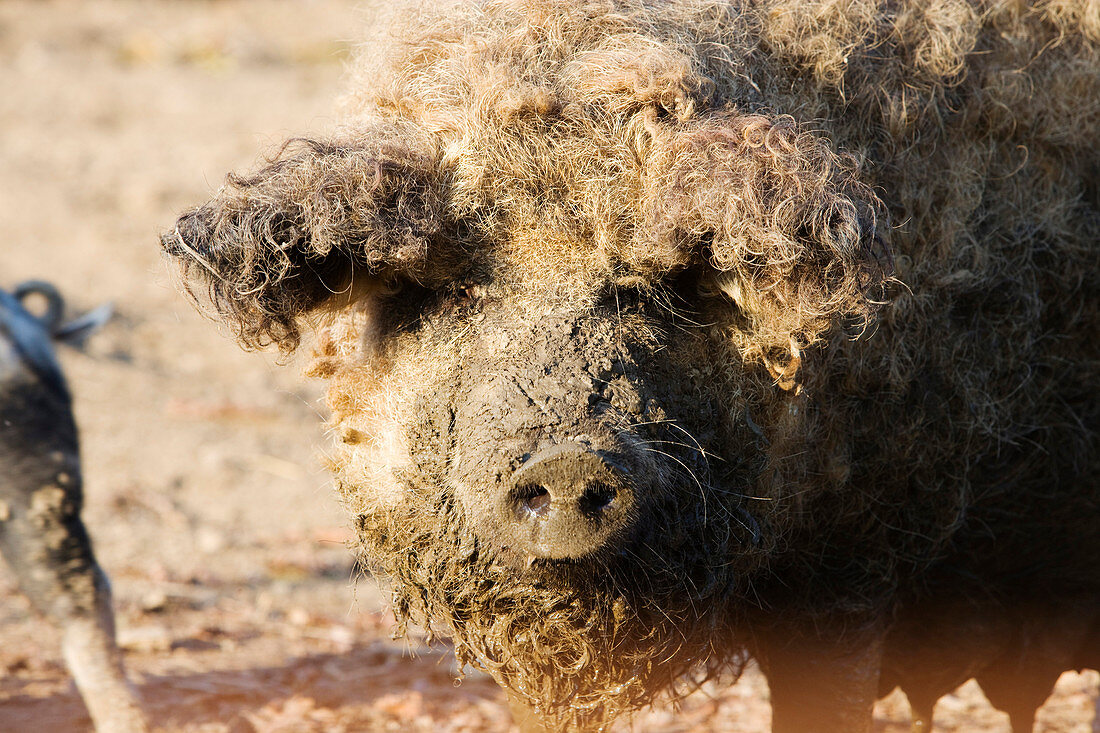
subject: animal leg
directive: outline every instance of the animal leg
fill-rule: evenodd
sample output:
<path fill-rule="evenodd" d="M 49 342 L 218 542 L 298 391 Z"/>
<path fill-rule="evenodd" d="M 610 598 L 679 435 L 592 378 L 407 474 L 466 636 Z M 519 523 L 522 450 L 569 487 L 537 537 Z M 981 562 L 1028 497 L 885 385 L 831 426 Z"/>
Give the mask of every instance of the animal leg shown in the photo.
<path fill-rule="evenodd" d="M 778 640 L 774 636 L 759 658 L 768 680 L 771 694 L 773 733 L 869 733 L 872 728 L 872 709 L 876 696 L 882 653 L 882 637 L 877 630 L 846 639 L 811 637 L 797 633 Z"/>
<path fill-rule="evenodd" d="M 5 492 L 0 524 L 0 551 L 13 569 L 21 588 L 35 607 L 61 628 L 63 654 L 97 730 L 121 733 L 145 733 L 147 726 L 133 690 L 126 679 L 115 637 L 115 628 L 108 582 L 95 559 L 87 533 L 79 517 L 80 494 L 78 489 L 63 484 L 76 480 L 63 473 L 58 476 L 57 485 L 48 484 L 28 494 Z"/>
<path fill-rule="evenodd" d="M 934 707 L 938 698 L 929 700 L 921 698 L 917 695 L 913 695 L 906 693 L 910 704 L 912 717 L 911 728 L 912 733 L 930 733 L 933 729 L 933 721 Z"/>
<path fill-rule="evenodd" d="M 1044 665 L 1041 660 L 1032 660 L 1034 664 L 1017 666 L 1009 663 L 993 666 L 975 678 L 993 707 L 1008 714 L 1012 733 L 1031 733 L 1037 711 L 1045 702 L 1062 672 L 1072 666 L 1068 659 L 1064 662 Z"/>
<path fill-rule="evenodd" d="M 143 713 L 138 705 L 134 691 L 126 679 L 116 641 L 110 591 L 105 576 L 97 569 L 96 611 L 90 615 L 73 616 L 63 624 L 62 652 L 98 730 L 143 733 L 147 728 Z"/>
<path fill-rule="evenodd" d="M 1057 680 L 1064 671 L 1074 668 L 1089 635 L 1094 615 L 1095 599 L 1088 598 L 1075 601 L 1065 600 L 1057 610 L 1035 609 L 1024 612 L 1015 645 L 975 677 L 991 704 L 1009 715 L 1013 733 L 1032 733 L 1036 711 L 1044 704 Z"/>
<path fill-rule="evenodd" d="M 1008 714 L 1012 733 L 1031 733 L 1038 709 L 1044 704 L 1060 674 L 1061 669 L 1054 675 L 1028 675 L 1028 679 L 1019 678 L 1007 679 L 994 672 L 981 675 L 977 680 L 993 707 Z"/>

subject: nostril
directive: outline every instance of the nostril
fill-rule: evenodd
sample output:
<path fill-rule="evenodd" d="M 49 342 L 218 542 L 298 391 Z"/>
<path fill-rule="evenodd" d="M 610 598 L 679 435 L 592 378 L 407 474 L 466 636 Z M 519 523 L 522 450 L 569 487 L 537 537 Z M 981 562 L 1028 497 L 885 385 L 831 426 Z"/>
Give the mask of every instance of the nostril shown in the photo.
<path fill-rule="evenodd" d="M 600 512 L 613 502 L 617 495 L 616 490 L 612 487 L 602 483 L 596 482 L 587 487 L 579 500 L 579 504 L 582 511 L 592 514 Z"/>
<path fill-rule="evenodd" d="M 525 515 L 543 516 L 548 512 L 551 502 L 551 497 L 546 488 L 536 484 L 531 484 L 518 487 L 515 493 L 515 511 L 521 518 Z"/>

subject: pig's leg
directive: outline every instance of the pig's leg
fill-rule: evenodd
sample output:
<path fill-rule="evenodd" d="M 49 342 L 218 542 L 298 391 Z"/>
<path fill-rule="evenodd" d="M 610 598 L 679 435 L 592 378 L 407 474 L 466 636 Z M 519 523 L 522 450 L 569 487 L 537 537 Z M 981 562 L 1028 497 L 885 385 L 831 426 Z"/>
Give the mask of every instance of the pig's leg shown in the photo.
<path fill-rule="evenodd" d="M 27 483 L 32 490 L 16 490 L 12 475 L 0 484 L 0 551 L 13 569 L 21 587 L 36 608 L 61 628 L 63 654 L 97 730 L 124 733 L 143 733 L 147 726 L 132 689 L 126 680 L 116 642 L 110 590 L 105 576 L 96 562 L 86 530 L 79 516 L 81 499 L 78 474 L 71 468 L 50 474 L 51 481 L 39 481 L 24 473 L 19 484 Z"/>
<path fill-rule="evenodd" d="M 118 731 L 128 733 L 144 733 L 148 728 L 133 689 L 127 681 L 122 665 L 121 653 L 117 648 L 110 590 L 105 575 L 96 567 L 95 572 L 97 577 L 96 610 L 93 616 L 78 615 L 63 623 L 62 651 L 97 729 L 104 731 Z"/>
<path fill-rule="evenodd" d="M 916 692 L 911 693 L 903 688 L 909 701 L 912 714 L 912 720 L 911 727 L 912 733 L 928 733 L 933 730 L 933 712 L 940 695 L 921 690 L 927 694 L 920 694 Z"/>
<path fill-rule="evenodd" d="M 1045 703 L 1058 679 L 1064 671 L 1077 667 L 1077 659 L 1089 635 L 1095 598 L 1076 602 L 1065 600 L 1054 610 L 1041 609 L 1024 613 L 1016 645 L 975 677 L 991 704 L 1009 715 L 1013 733 L 1031 733 L 1038 709 Z"/>
<path fill-rule="evenodd" d="M 1009 715 L 1011 730 L 1015 733 L 1029 733 L 1033 730 L 1035 717 L 1038 710 L 1045 702 L 1062 672 L 1069 667 L 1068 659 L 1066 663 L 1047 667 L 1040 665 L 1026 671 L 1018 670 L 1005 670 L 992 668 L 982 673 L 976 678 L 991 705 Z"/>
<path fill-rule="evenodd" d="M 877 630 L 833 639 L 796 634 L 772 634 L 759 655 L 759 660 L 768 679 L 771 695 L 773 733 L 869 733 L 872 728 L 872 708 L 876 697 L 882 654 L 882 636 Z"/>

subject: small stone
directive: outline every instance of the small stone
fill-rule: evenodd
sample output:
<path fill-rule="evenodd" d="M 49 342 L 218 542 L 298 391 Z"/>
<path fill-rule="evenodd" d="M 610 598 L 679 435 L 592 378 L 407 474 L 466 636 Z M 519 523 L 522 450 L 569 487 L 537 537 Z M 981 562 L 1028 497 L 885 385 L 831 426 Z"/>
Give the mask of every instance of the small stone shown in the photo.
<path fill-rule="evenodd" d="M 142 598 L 141 603 L 141 607 L 144 612 L 153 613 L 162 611 L 166 608 L 168 601 L 168 596 L 162 589 L 154 589 L 145 594 Z"/>
<path fill-rule="evenodd" d="M 195 538 L 196 544 L 201 553 L 214 554 L 226 548 L 227 542 L 225 535 L 217 530 L 209 527 L 202 527 L 197 530 Z"/>
<path fill-rule="evenodd" d="M 160 625 L 145 626 L 119 629 L 117 636 L 118 647 L 128 650 L 142 652 L 160 652 L 170 650 L 172 645 L 172 637 L 167 627 Z"/>
<path fill-rule="evenodd" d="M 350 651 L 354 644 L 355 640 L 355 634 L 349 627 L 342 625 L 338 625 L 331 628 L 328 632 L 330 640 L 336 647 L 344 652 Z"/>
<path fill-rule="evenodd" d="M 300 607 L 295 607 L 288 614 L 287 619 L 290 624 L 301 627 L 307 626 L 311 622 L 311 617 L 308 611 Z"/>

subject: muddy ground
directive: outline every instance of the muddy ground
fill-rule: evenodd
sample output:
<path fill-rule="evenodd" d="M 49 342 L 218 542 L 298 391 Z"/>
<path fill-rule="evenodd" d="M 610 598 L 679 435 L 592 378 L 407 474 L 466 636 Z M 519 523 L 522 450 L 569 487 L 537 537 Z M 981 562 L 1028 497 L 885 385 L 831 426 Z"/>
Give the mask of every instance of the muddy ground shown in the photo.
<path fill-rule="evenodd" d="M 62 353 L 76 396 L 86 470 L 86 518 L 103 564 L 113 579 L 126 660 L 159 731 L 508 731 L 511 724 L 501 693 L 478 673 L 454 682 L 454 661 L 445 645 L 425 649 L 418 639 L 393 642 L 385 592 L 371 577 L 355 578 L 345 543 L 350 535 L 319 464 L 325 443 L 320 386 L 299 377 L 300 363 L 279 364 L 273 355 L 245 354 L 179 297 L 156 248 L 157 235 L 181 209 L 206 197 L 228 170 L 247 167 L 289 135 L 331 129 L 345 60 L 368 17 L 349 3 L 321 0 L 290 2 L 54 2 L 0 1 L 0 286 L 37 276 L 55 280 L 79 310 L 113 300 L 118 316 L 84 351 Z M 88 719 L 60 660 L 57 633 L 34 616 L 6 569 L 0 566 L 0 731 L 68 732 L 88 729 Z M 677 709 L 648 710 L 633 722 L 636 731 L 767 731 L 769 720 L 766 683 L 752 668 L 736 686 L 704 688 Z M 1065 675 L 1043 711 L 1037 731 L 1092 732 L 1098 675 Z M 972 682 L 939 704 L 936 721 L 946 731 L 1008 731 L 1007 717 L 992 710 Z M 908 731 L 908 704 L 898 692 L 876 707 L 877 731 Z"/>

